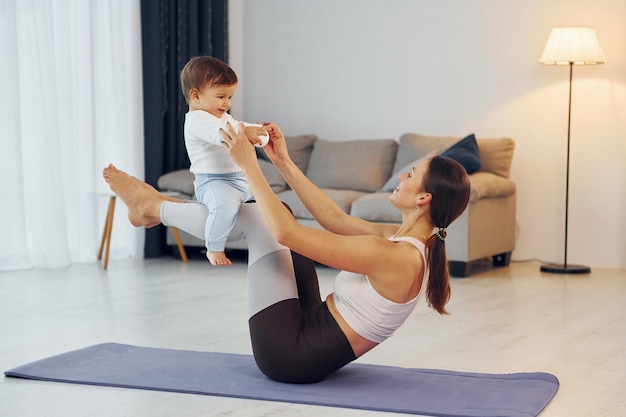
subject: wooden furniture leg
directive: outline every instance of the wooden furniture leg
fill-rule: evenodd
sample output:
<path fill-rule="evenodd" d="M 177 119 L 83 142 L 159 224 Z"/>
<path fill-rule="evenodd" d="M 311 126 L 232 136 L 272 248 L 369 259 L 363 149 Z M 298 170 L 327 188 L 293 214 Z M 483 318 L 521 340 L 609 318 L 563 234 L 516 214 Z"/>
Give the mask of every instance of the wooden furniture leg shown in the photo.
<path fill-rule="evenodd" d="M 170 226 L 174 237 L 176 241 L 179 253 L 181 257 L 182 263 L 186 263 L 188 260 L 185 249 L 182 243 L 182 239 L 181 238 L 178 230 L 176 227 Z"/>
<path fill-rule="evenodd" d="M 108 262 L 110 245 L 112 230 L 114 212 L 116 200 L 116 195 L 110 197 L 105 224 L 102 237 L 97 259 L 100 260 L 102 259 L 103 249 L 104 251 L 104 255 L 103 268 L 106 270 L 108 266 Z"/>

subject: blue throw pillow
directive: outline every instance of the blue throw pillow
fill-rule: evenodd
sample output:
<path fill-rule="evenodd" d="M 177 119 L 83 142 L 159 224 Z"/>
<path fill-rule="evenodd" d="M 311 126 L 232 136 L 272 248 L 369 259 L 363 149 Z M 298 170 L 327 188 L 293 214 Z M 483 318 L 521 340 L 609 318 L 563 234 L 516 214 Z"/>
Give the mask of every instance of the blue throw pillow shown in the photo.
<path fill-rule="evenodd" d="M 477 171 L 481 168 L 481 163 L 478 145 L 474 134 L 472 133 L 459 141 L 441 153 L 440 156 L 450 158 L 460 163 L 466 170 L 469 175 Z"/>

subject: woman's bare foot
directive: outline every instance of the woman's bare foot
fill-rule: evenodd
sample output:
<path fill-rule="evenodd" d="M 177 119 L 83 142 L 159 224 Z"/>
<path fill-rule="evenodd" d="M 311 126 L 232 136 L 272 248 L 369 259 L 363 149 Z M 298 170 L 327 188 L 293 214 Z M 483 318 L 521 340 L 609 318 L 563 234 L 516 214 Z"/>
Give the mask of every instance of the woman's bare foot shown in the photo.
<path fill-rule="evenodd" d="M 227 266 L 232 264 L 231 259 L 227 258 L 224 252 L 217 252 L 207 251 L 207 255 L 206 255 L 211 264 L 215 266 Z"/>
<path fill-rule="evenodd" d="M 103 169 L 103 176 L 113 192 L 125 203 L 128 209 L 128 217 L 132 225 L 136 227 L 152 227 L 161 223 L 160 216 L 160 207 L 163 201 L 182 201 L 164 195 L 160 193 L 150 185 L 133 177 L 111 165 Z"/>

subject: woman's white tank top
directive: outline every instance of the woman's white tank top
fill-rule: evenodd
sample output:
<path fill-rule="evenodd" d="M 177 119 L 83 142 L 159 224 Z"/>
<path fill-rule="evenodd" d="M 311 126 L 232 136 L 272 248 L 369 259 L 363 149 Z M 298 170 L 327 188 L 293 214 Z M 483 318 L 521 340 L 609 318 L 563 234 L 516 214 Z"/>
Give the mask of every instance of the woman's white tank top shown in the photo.
<path fill-rule="evenodd" d="M 397 303 L 387 299 L 377 292 L 371 285 L 367 276 L 345 271 L 340 271 L 335 280 L 333 298 L 338 311 L 351 328 L 363 337 L 376 343 L 381 343 L 393 334 L 404 322 L 414 309 L 427 283 L 428 271 L 425 253 L 425 245 L 417 239 L 409 237 L 395 237 L 388 240 L 395 241 L 403 241 L 413 244 L 420 252 L 425 261 L 424 277 L 420 291 L 415 298 L 405 303 Z"/>

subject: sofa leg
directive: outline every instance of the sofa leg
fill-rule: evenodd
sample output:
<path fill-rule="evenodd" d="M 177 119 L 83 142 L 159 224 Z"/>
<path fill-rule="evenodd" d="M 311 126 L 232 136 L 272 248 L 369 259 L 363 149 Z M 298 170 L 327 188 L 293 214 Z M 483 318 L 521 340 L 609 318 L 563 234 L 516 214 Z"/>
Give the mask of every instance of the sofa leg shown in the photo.
<path fill-rule="evenodd" d="M 471 262 L 449 261 L 449 270 L 451 276 L 456 277 L 463 278 L 468 276 L 471 268 Z"/>
<path fill-rule="evenodd" d="M 506 252 L 501 254 L 495 255 L 493 257 L 493 263 L 494 267 L 504 267 L 509 265 L 510 263 L 512 252 Z"/>

